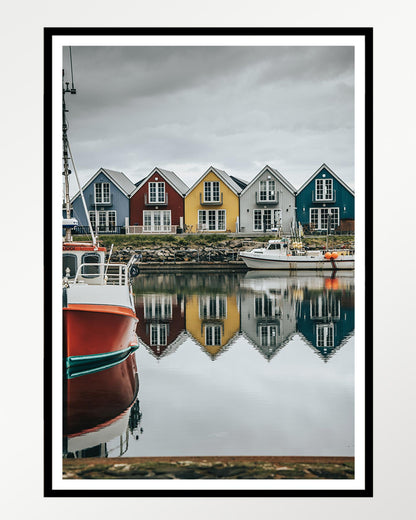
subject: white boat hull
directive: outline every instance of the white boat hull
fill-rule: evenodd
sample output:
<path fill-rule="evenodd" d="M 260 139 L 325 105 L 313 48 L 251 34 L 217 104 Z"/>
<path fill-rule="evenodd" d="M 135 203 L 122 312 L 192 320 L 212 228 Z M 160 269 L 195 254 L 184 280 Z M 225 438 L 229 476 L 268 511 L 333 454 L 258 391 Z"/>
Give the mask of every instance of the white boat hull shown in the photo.
<path fill-rule="evenodd" d="M 247 266 L 251 269 L 280 270 L 317 270 L 321 271 L 328 270 L 353 270 L 355 265 L 354 256 L 350 255 L 340 255 L 335 259 L 328 260 L 322 256 L 316 256 L 306 255 L 302 256 L 290 255 L 292 256 L 253 253 L 247 252 L 241 252 L 240 255 Z"/>

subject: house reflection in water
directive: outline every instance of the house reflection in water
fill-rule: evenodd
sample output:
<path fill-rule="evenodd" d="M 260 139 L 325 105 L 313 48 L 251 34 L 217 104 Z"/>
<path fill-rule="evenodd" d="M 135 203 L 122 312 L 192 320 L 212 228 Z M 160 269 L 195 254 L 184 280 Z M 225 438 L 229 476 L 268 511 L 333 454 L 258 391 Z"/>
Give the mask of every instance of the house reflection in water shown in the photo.
<path fill-rule="evenodd" d="M 174 351 L 186 339 L 185 320 L 185 303 L 183 295 L 179 294 L 145 294 L 136 296 L 136 314 L 139 320 L 136 331 L 139 340 L 147 349 L 152 355 L 158 359 Z"/>
<path fill-rule="evenodd" d="M 269 361 L 288 343 L 296 331 L 295 305 L 288 284 L 288 279 L 270 278 L 257 278 L 252 279 L 248 278 L 241 284 L 244 289 L 241 293 L 241 330 L 244 337 Z"/>
<path fill-rule="evenodd" d="M 238 336 L 240 325 L 238 298 L 238 294 L 217 294 L 202 294 L 189 296 L 186 301 L 186 328 L 188 333 L 204 351 L 210 356 L 212 360 L 216 359 L 220 353 L 224 352 Z"/>
<path fill-rule="evenodd" d="M 140 288 L 136 295 L 136 312 L 139 319 L 137 330 L 139 340 L 153 356 L 159 359 L 175 351 L 188 336 L 214 361 L 239 337 L 244 337 L 268 362 L 297 335 L 325 362 L 354 334 L 354 273 L 342 273 L 334 277 L 327 277 L 313 273 L 277 273 L 273 271 L 250 271 L 244 274 L 192 273 L 166 274 L 155 277 L 138 277 Z"/>
<path fill-rule="evenodd" d="M 303 301 L 299 302 L 297 310 L 298 331 L 308 345 L 326 362 L 342 347 L 353 333 L 354 329 L 354 289 L 353 280 L 333 278 L 325 278 L 322 287 L 318 289 L 305 287 Z"/>

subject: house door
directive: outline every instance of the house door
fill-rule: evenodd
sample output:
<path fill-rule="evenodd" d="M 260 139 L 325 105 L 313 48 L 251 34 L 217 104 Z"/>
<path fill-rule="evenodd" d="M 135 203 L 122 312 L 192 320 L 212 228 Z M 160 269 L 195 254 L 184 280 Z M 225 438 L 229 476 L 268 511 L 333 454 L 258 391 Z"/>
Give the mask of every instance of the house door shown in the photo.
<path fill-rule="evenodd" d="M 171 232 L 171 210 L 144 210 L 143 213 L 143 232 Z"/>

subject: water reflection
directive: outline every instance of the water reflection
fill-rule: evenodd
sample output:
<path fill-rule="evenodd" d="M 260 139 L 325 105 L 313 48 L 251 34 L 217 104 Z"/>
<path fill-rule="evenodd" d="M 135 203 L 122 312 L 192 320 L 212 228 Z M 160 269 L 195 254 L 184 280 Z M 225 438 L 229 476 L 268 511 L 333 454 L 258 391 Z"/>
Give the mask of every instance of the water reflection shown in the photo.
<path fill-rule="evenodd" d="M 139 318 L 137 334 L 142 344 L 158 359 L 177 350 L 188 336 L 213 360 L 228 349 L 238 337 L 242 336 L 269 361 L 298 333 L 307 345 L 313 349 L 323 361 L 328 361 L 354 332 L 354 279 L 351 272 L 334 277 L 314 276 L 306 273 L 290 276 L 272 271 L 252 271 L 245 274 L 164 274 L 153 277 L 139 276 L 136 285 L 136 311 Z"/>
<path fill-rule="evenodd" d="M 139 320 L 136 331 L 140 346 L 136 353 L 114 367 L 68 379 L 64 447 L 64 457 L 102 456 L 264 455 L 354 455 L 354 353 L 352 340 L 354 329 L 354 283 L 353 272 L 332 276 L 251 271 L 247 273 L 189 273 L 139 274 L 134 287 L 136 312 Z M 135 359 L 140 373 L 141 389 L 137 399 L 138 383 Z"/>
<path fill-rule="evenodd" d="M 127 451 L 129 436 L 134 434 L 139 428 L 141 416 L 137 395 L 138 391 L 138 376 L 134 354 L 130 354 L 125 360 L 108 368 L 102 367 L 89 370 L 86 367 L 81 375 L 70 375 L 65 380 L 64 426 L 63 455 L 68 458 L 76 458 L 106 456 L 121 456 Z"/>

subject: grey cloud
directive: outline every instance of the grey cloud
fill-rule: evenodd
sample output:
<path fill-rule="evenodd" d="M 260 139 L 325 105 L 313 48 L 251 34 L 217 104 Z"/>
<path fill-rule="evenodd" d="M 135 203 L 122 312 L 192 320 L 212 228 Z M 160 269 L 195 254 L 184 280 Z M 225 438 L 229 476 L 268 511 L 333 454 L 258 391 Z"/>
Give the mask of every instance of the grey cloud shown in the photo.
<path fill-rule="evenodd" d="M 273 165 L 296 186 L 300 186 L 324 161 L 353 187 L 354 183 L 354 58 L 352 47 L 73 47 L 74 74 L 77 95 L 68 97 L 70 129 L 69 135 L 79 171 L 85 180 L 101 166 L 123 171 L 134 181 L 144 176 L 156 165 L 174 170 L 190 185 L 211 163 L 249 181 L 267 163 Z M 64 68 L 69 72 L 67 51 L 64 51 Z"/>

